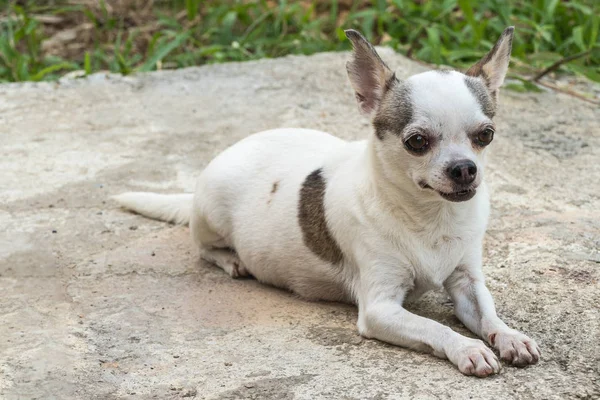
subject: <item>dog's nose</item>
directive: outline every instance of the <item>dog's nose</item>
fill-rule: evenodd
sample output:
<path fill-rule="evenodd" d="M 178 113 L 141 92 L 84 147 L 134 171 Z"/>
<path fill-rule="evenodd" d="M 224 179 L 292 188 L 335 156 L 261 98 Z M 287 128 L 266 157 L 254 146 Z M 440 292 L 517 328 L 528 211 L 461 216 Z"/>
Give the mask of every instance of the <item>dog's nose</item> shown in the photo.
<path fill-rule="evenodd" d="M 477 174 L 477 168 L 474 162 L 470 160 L 460 160 L 453 163 L 448 167 L 447 172 L 448 176 L 457 184 L 468 184 L 472 183 L 475 179 Z"/>

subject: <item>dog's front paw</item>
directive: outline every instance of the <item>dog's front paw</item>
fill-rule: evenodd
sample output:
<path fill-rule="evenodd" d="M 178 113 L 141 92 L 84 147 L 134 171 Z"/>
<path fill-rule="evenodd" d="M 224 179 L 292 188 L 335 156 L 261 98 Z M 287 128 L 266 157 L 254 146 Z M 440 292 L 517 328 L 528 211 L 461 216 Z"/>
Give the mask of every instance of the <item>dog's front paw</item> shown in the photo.
<path fill-rule="evenodd" d="M 501 368 L 501 364 L 492 350 L 486 346 L 484 342 L 480 340 L 465 338 L 458 343 L 453 345 L 451 349 L 447 352 L 448 359 L 454 363 L 463 374 L 468 375 L 474 375 L 478 377 L 485 377 L 499 372 Z"/>
<path fill-rule="evenodd" d="M 501 359 L 517 367 L 523 367 L 532 364 L 536 364 L 540 358 L 540 351 L 538 346 L 534 340 L 519 332 L 511 329 L 510 331 L 498 332 L 489 335 L 489 341 L 491 345 L 499 351 Z"/>

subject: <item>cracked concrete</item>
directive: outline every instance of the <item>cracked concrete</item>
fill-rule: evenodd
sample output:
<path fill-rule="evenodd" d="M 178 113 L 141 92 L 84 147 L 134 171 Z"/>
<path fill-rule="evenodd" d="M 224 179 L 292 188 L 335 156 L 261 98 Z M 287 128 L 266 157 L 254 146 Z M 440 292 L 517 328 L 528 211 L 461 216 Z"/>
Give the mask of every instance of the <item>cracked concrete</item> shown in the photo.
<path fill-rule="evenodd" d="M 308 302 L 251 280 L 232 280 L 219 269 L 199 262 L 186 229 L 149 220 L 118 210 L 107 197 L 128 190 L 191 191 L 198 173 L 216 153 L 251 133 L 275 127 L 304 127 L 325 130 L 351 140 L 369 134 L 369 123 L 358 114 L 343 66 L 349 54 L 340 53 L 208 66 L 128 77 L 96 75 L 77 81 L 0 85 L 0 347 L 0 397 L 4 399 L 109 399 L 134 398 L 265 399 L 330 399 L 469 398 L 533 399 L 600 398 L 600 307 L 600 110 L 594 106 L 557 93 L 527 94 L 502 92 L 496 137 L 488 165 L 493 207 L 485 248 L 484 269 L 500 314 L 507 323 L 538 340 L 544 354 L 540 364 L 524 369 L 506 367 L 500 375 L 485 380 L 462 376 L 449 362 L 358 337 L 355 330 L 356 309 L 346 305 Z M 413 310 L 463 331 L 443 293 L 430 293 Z M 401 78 L 422 70 L 420 66 L 386 50 L 384 57 Z"/>

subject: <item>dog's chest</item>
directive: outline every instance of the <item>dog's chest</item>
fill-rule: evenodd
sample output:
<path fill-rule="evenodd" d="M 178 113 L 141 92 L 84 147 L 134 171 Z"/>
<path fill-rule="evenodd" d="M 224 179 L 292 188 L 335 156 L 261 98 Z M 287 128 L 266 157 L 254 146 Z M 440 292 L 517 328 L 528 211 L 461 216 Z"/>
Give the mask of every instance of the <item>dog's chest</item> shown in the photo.
<path fill-rule="evenodd" d="M 459 235 L 453 234 L 442 234 L 436 237 L 423 238 L 415 241 L 411 256 L 411 260 L 415 273 L 415 285 L 429 288 L 440 287 L 461 261 L 464 256 L 466 250 L 465 245 L 465 238 Z"/>
<path fill-rule="evenodd" d="M 447 212 L 439 215 L 434 219 L 435 223 L 429 224 L 428 228 L 424 227 L 410 236 L 407 252 L 415 274 L 415 288 L 422 288 L 426 290 L 441 287 L 444 282 L 461 263 L 465 261 L 466 256 L 481 250 L 483 233 L 485 229 L 485 214 L 481 213 L 484 207 L 472 207 L 461 212 Z"/>

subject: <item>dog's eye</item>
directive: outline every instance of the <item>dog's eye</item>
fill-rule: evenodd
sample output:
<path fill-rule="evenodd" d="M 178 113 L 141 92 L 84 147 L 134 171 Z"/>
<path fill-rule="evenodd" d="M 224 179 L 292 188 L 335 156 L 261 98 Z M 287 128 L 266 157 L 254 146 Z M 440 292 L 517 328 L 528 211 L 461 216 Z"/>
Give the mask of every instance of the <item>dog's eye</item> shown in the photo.
<path fill-rule="evenodd" d="M 477 138 L 480 145 L 485 146 L 489 144 L 493 139 L 494 135 L 494 131 L 490 128 L 486 128 L 486 129 L 482 131 L 479 133 Z"/>
<path fill-rule="evenodd" d="M 428 142 L 425 136 L 418 134 L 412 136 L 405 142 L 405 146 L 410 150 L 414 152 L 422 152 L 426 150 L 428 145 Z"/>

